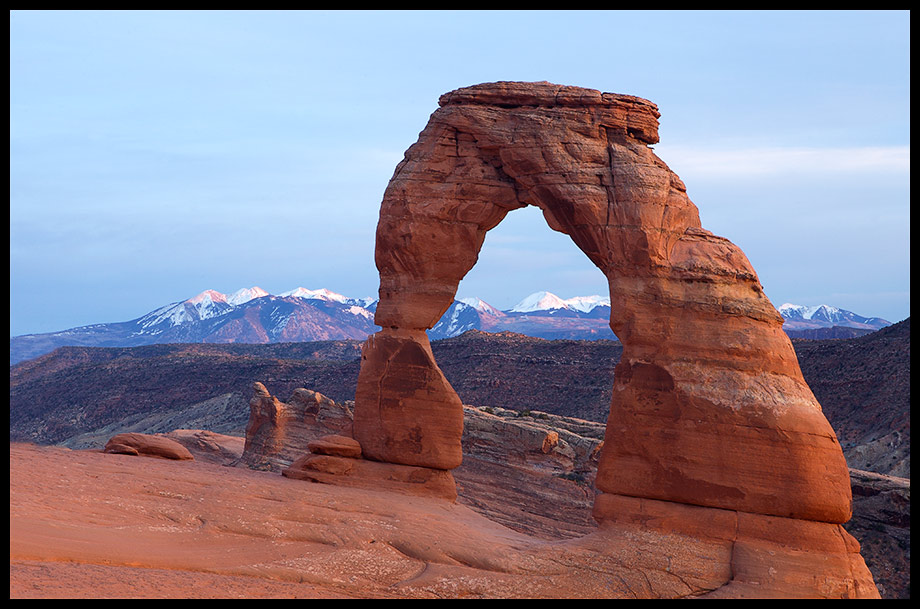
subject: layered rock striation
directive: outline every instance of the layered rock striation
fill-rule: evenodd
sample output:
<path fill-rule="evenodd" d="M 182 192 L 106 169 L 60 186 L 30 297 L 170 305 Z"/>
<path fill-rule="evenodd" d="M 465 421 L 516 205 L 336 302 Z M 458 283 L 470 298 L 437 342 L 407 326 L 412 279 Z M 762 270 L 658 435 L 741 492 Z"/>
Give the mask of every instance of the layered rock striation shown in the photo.
<path fill-rule="evenodd" d="M 327 435 L 339 435 L 352 436 L 353 413 L 347 404 L 338 404 L 321 393 L 303 388 L 296 388 L 286 403 L 271 395 L 262 382 L 254 382 L 253 387 L 253 396 L 250 401 L 250 414 L 246 429 L 246 441 L 241 459 L 248 467 L 277 471 L 289 465 L 309 449 L 309 443 Z"/>

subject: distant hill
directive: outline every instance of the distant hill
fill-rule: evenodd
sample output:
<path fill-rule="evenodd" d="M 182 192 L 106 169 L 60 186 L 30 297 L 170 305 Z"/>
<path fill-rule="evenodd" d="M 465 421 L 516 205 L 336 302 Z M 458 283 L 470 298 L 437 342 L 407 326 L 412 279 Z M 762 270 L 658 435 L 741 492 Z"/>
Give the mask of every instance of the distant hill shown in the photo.
<path fill-rule="evenodd" d="M 844 449 L 850 467 L 908 478 L 910 474 L 910 318 L 863 337 L 840 340 L 793 340 L 803 374 L 818 399 L 827 418 L 831 421 Z"/>
<path fill-rule="evenodd" d="M 830 305 L 806 306 L 787 303 L 776 308 L 785 319 L 784 328 L 787 332 L 839 327 L 855 328 L 871 332 L 892 325 L 889 321 L 876 317 L 865 317 Z"/>

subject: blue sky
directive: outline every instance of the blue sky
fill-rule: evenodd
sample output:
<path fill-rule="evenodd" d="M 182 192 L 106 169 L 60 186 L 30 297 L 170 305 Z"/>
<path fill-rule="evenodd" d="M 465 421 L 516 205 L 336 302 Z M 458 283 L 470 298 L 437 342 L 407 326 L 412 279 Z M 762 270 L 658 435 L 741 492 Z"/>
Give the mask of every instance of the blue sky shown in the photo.
<path fill-rule="evenodd" d="M 683 179 L 706 228 L 737 243 L 747 253 L 773 303 L 829 304 L 896 322 L 909 316 L 910 12 L 489 11 L 433 12 L 16 12 L 10 12 L 10 333 L 16 335 L 136 318 L 159 306 L 212 288 L 226 293 L 256 285 L 276 294 L 300 286 L 360 297 L 377 294 L 373 236 L 382 194 L 397 162 L 423 129 L 441 94 L 460 87 L 499 80 L 545 81 L 647 97 L 662 113 L 657 154 Z M 479 263 L 461 284 L 458 297 L 476 296 L 506 309 L 531 292 L 548 289 L 563 298 L 606 292 L 605 279 L 565 237 L 548 229 L 535 209 L 515 211 L 487 237 Z"/>

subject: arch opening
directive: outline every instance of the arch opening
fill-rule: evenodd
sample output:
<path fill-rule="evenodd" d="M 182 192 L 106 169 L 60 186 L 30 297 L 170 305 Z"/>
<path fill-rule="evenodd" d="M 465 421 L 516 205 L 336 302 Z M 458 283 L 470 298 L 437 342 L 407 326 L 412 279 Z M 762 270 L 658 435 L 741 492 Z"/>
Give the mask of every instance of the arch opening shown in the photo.
<path fill-rule="evenodd" d="M 495 227 L 487 233 L 477 261 L 470 272 L 460 281 L 454 303 L 428 333 L 431 340 L 453 337 L 471 329 L 493 332 L 508 331 L 537 338 L 554 339 L 560 338 L 613 339 L 608 323 L 606 312 L 609 307 L 606 278 L 565 235 L 549 229 L 538 207 L 528 206 L 511 212 Z"/>

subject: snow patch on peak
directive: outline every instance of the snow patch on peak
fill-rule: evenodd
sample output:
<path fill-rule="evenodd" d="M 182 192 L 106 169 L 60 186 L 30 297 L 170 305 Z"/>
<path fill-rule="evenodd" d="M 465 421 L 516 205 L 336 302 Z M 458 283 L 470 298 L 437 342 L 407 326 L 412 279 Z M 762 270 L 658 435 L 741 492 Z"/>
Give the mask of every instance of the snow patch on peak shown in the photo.
<path fill-rule="evenodd" d="M 257 286 L 254 286 L 250 288 L 241 288 L 226 298 L 227 303 L 233 306 L 237 306 L 258 298 L 260 298 L 271 295 L 268 292 Z"/>
<path fill-rule="evenodd" d="M 568 308 L 565 302 L 554 294 L 545 291 L 541 291 L 532 294 L 523 299 L 510 310 L 512 312 L 531 312 L 540 310 L 563 309 Z"/>
<path fill-rule="evenodd" d="M 215 290 L 208 289 L 193 297 L 188 299 L 186 302 L 196 306 L 205 304 L 206 303 L 213 303 L 218 302 L 227 304 L 227 296 Z"/>
<path fill-rule="evenodd" d="M 840 315 L 842 312 L 839 308 L 823 304 L 814 306 L 806 306 L 789 303 L 785 303 L 778 308 L 779 313 L 785 318 L 796 317 L 809 320 L 813 318 L 821 312 L 825 318 L 829 318 Z"/>
<path fill-rule="evenodd" d="M 324 288 L 316 290 L 312 290 L 301 287 L 295 289 L 281 294 L 279 296 L 290 297 L 296 297 L 306 299 L 331 301 L 335 302 L 346 303 L 350 301 L 347 297 Z"/>
<path fill-rule="evenodd" d="M 605 306 L 610 307 L 610 301 L 609 297 L 603 297 L 599 295 L 594 295 L 590 296 L 580 296 L 571 298 L 564 301 L 569 308 L 585 313 L 587 313 L 599 306 Z"/>
<path fill-rule="evenodd" d="M 199 319 L 206 319 L 218 316 L 226 312 L 232 305 L 228 304 L 226 295 L 214 290 L 205 290 L 205 291 L 187 300 L 186 303 L 192 306 L 197 310 Z"/>
<path fill-rule="evenodd" d="M 367 319 L 373 319 L 374 315 L 362 306 L 353 305 L 348 308 L 348 312 L 354 315 L 363 317 Z"/>
<path fill-rule="evenodd" d="M 163 306 L 142 317 L 139 321 L 142 331 L 151 331 L 156 334 L 162 332 L 162 330 L 147 330 L 150 328 L 155 328 L 160 325 L 166 323 L 170 327 L 193 321 L 193 319 L 186 309 L 184 301 Z"/>
<path fill-rule="evenodd" d="M 500 315 L 502 313 L 481 299 L 473 297 L 474 298 L 461 298 L 457 301 L 480 312 L 496 315 Z"/>

